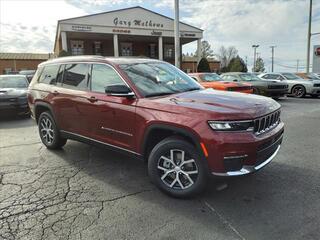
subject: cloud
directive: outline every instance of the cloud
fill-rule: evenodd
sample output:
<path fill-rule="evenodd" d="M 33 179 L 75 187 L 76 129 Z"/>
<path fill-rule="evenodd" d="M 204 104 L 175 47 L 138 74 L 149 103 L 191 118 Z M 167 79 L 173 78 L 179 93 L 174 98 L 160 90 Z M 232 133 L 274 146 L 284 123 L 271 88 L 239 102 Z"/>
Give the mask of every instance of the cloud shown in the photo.
<path fill-rule="evenodd" d="M 84 10 L 75 7 L 63 1 L 52 1 L 54 0 L 39 1 L 35 0 L 31 1 L 15 0 L 16 1 L 0 0 L 0 51 L 3 52 L 52 52 L 56 29 L 57 21 L 59 19 L 67 18 L 87 14 Z"/>

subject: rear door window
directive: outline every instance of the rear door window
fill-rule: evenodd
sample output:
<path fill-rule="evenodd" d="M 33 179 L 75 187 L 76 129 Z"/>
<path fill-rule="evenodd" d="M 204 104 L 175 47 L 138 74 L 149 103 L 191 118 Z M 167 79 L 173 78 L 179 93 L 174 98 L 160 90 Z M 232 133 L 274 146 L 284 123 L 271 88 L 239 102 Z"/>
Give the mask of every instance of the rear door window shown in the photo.
<path fill-rule="evenodd" d="M 79 90 L 87 90 L 88 86 L 88 72 L 89 64 L 77 63 L 79 64 L 69 64 L 65 65 L 65 67 L 63 77 L 63 82 L 62 86 L 68 88 Z"/>
<path fill-rule="evenodd" d="M 39 81 L 40 83 L 44 83 L 54 85 L 56 84 L 56 79 L 59 68 L 59 65 L 47 65 L 49 66 L 45 66 L 40 77 Z"/>

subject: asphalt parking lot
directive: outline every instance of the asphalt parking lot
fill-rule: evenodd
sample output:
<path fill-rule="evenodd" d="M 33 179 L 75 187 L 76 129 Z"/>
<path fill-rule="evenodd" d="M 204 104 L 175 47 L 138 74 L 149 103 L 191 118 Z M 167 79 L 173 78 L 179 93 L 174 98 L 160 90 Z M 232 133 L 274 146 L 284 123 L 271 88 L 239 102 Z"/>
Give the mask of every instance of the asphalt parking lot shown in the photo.
<path fill-rule="evenodd" d="M 145 163 L 118 154 L 70 140 L 62 151 L 49 151 L 40 143 L 35 123 L 30 119 L 1 119 L 0 124 L 0 239 L 186 239 L 320 239 L 320 152 L 320 99 L 299 99 L 289 98 L 278 101 L 282 104 L 282 120 L 286 123 L 285 136 L 282 148 L 276 158 L 264 169 L 254 175 L 228 180 L 226 188 L 222 189 L 223 181 L 212 180 L 206 192 L 197 198 L 189 200 L 180 200 L 171 198 L 158 191 L 148 180 Z"/>

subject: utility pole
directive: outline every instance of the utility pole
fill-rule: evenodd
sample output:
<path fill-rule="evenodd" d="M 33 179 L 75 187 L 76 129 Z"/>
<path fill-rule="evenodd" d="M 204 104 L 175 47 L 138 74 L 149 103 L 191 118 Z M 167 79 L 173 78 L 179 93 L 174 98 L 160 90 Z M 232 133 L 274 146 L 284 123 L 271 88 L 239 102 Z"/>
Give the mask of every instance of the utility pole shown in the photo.
<path fill-rule="evenodd" d="M 256 49 L 260 46 L 258 45 L 252 45 L 252 46 L 254 49 L 254 59 L 253 68 L 253 72 L 255 72 L 256 66 Z"/>
<path fill-rule="evenodd" d="M 299 59 L 297 59 L 297 64 L 296 71 L 298 74 L 299 70 Z"/>
<path fill-rule="evenodd" d="M 274 48 L 277 46 L 270 46 L 270 47 L 272 50 L 272 56 L 271 60 L 272 60 L 271 72 L 274 72 Z"/>
<path fill-rule="evenodd" d="M 174 4 L 175 12 L 174 28 L 175 42 L 175 66 L 178 68 L 180 68 L 180 38 L 179 21 L 179 0 L 175 0 L 175 6 Z"/>
<path fill-rule="evenodd" d="M 310 69 L 309 70 L 310 62 L 310 47 L 311 33 L 311 29 L 312 13 L 312 0 L 310 0 L 309 13 L 308 29 L 307 42 L 307 55 L 306 72 L 309 73 Z"/>

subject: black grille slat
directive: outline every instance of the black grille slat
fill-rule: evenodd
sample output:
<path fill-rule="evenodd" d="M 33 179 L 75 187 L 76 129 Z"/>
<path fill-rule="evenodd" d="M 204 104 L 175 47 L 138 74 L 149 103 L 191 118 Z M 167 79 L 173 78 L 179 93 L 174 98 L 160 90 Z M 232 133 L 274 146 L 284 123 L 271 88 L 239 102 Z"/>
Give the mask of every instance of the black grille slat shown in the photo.
<path fill-rule="evenodd" d="M 279 122 L 280 115 L 280 111 L 276 111 L 278 112 L 275 112 L 265 116 L 258 119 L 254 120 L 254 131 L 256 134 L 260 134 L 276 126 Z"/>

